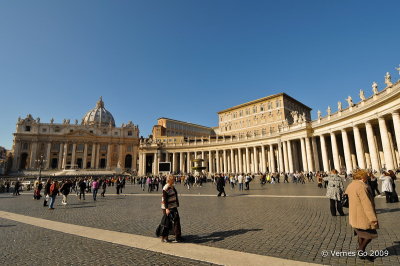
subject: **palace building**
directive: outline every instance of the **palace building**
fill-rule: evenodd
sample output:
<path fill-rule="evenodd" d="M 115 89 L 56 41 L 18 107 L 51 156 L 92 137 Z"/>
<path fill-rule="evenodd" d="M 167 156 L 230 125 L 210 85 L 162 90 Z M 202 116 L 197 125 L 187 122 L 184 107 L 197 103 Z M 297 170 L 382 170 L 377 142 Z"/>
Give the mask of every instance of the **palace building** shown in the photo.
<path fill-rule="evenodd" d="M 70 120 L 64 119 L 63 123 L 55 123 L 53 118 L 49 123 L 42 123 L 39 118 L 34 119 L 30 114 L 24 119 L 19 118 L 16 127 L 16 133 L 14 133 L 13 153 L 14 155 L 12 169 L 13 171 L 24 170 L 34 170 L 40 167 L 45 170 L 80 169 L 103 170 L 126 169 L 137 171 L 137 165 L 139 138 L 139 128 L 130 121 L 120 127 L 116 127 L 114 118 L 110 112 L 105 109 L 103 100 L 100 98 L 95 107 L 84 115 L 80 124 L 77 119 L 74 123 L 70 123 Z"/>
<path fill-rule="evenodd" d="M 340 100 L 335 111 L 328 107 L 324 116 L 318 109 L 316 120 L 311 120 L 310 108 L 284 93 L 273 95 L 246 103 L 218 112 L 218 127 L 206 137 L 202 134 L 184 138 L 184 133 L 171 128 L 172 134 L 165 133 L 167 126 L 157 128 L 157 134 L 153 129 L 153 137 L 149 139 L 141 139 L 139 149 L 139 175 L 152 174 L 159 174 L 159 162 L 170 162 L 174 173 L 192 173 L 193 159 L 203 158 L 202 166 L 206 167 L 205 173 L 245 173 L 313 171 L 329 171 L 333 169 L 349 173 L 357 168 L 370 169 L 376 171 L 384 169 L 397 169 L 400 165 L 399 147 L 400 143 L 400 81 L 393 83 L 388 72 L 385 77 L 385 88 L 379 92 L 377 83 L 372 83 L 372 92 L 369 97 L 365 96 L 364 90 L 360 90 L 358 102 L 353 102 L 351 96 L 347 97 L 345 107 Z M 162 138 L 162 134 L 173 139 Z M 178 138 L 179 133 L 182 137 Z"/>

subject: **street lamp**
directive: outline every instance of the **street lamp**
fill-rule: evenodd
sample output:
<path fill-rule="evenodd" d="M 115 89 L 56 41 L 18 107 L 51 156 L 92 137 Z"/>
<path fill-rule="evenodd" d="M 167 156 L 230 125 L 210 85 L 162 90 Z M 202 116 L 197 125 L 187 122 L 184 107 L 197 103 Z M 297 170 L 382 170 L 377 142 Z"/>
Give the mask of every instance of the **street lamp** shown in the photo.
<path fill-rule="evenodd" d="M 43 166 L 43 162 L 44 163 L 48 161 L 44 159 L 44 155 L 42 153 L 39 158 L 40 159 L 35 160 L 35 161 L 39 168 L 39 178 L 41 178 L 41 171 Z"/>

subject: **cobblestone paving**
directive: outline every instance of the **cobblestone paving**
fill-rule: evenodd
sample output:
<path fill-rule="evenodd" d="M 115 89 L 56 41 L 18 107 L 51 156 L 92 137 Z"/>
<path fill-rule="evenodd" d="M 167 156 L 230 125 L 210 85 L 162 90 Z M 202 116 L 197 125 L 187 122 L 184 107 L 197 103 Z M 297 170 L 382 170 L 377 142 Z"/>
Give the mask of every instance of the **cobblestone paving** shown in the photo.
<path fill-rule="evenodd" d="M 308 183 L 304 185 L 282 184 L 268 185 L 261 188 L 259 184 L 252 184 L 250 192 L 240 193 L 227 187 L 227 198 L 208 197 L 180 197 L 180 212 L 183 233 L 188 242 L 204 245 L 301 261 L 333 265 L 373 265 L 372 263 L 366 263 L 355 257 L 334 257 L 330 255 L 324 258 L 321 254 L 324 250 L 331 251 L 355 251 L 357 244 L 357 240 L 348 224 L 348 217 L 330 217 L 328 198 L 275 198 L 241 197 L 242 194 L 265 195 L 296 195 L 323 196 L 326 190 L 317 188 L 316 183 Z M 65 206 L 57 205 L 55 211 L 48 211 L 40 202 L 33 200 L 31 195 L 23 195 L 17 198 L 4 194 L 0 195 L 0 210 L 69 223 L 148 236 L 154 236 L 155 229 L 161 218 L 160 205 L 160 192 L 153 192 L 151 196 L 138 195 L 134 196 L 109 196 L 94 203 L 88 194 L 86 201 L 80 201 L 72 194 L 69 199 L 69 205 Z M 398 225 L 400 204 L 386 204 L 384 199 L 380 198 L 376 200 L 380 226 L 379 237 L 370 243 L 369 250 L 389 250 L 390 256 L 377 258 L 374 265 L 394 265 L 400 265 L 400 229 Z M 216 194 L 215 187 L 209 183 L 202 187 L 196 187 L 188 191 L 183 185 L 177 184 L 178 194 Z M 143 193 L 139 187 L 129 185 L 124 193 Z M 109 193 L 115 193 L 114 189 L 110 187 Z M 62 201 L 60 196 L 56 202 Z"/>
<path fill-rule="evenodd" d="M 199 265 L 213 265 L 206 263 L 162 254 L 105 242 L 43 229 L 4 219 L 0 219 L 0 226 L 2 241 L 0 241 L 0 265 Z"/>

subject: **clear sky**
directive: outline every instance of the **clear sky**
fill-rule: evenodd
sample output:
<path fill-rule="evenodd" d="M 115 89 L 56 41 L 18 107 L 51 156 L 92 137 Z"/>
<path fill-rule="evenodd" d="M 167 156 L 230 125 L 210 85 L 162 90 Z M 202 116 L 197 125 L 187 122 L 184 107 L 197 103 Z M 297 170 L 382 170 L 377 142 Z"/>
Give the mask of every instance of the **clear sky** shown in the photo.
<path fill-rule="evenodd" d="M 118 126 L 131 120 L 140 127 L 141 135 L 148 136 L 158 117 L 167 117 L 208 126 L 217 126 L 217 111 L 275 93 L 284 92 L 313 108 L 312 114 L 314 119 L 319 108 L 325 115 L 328 104 L 335 112 L 338 99 L 346 106 L 345 99 L 350 94 L 357 103 L 359 89 L 364 89 L 367 97 L 372 94 L 371 83 L 376 80 L 382 90 L 385 72 L 389 71 L 395 81 L 400 77 L 395 69 L 400 63 L 400 38 L 399 1 L 332 1 L 324 0 L 260 1 L 208 0 L 112 1 L 90 0 L 52 1 L 21 1 L 1 1 L 0 6 L 0 146 L 11 148 L 17 117 L 24 117 L 29 113 L 47 123 L 52 117 L 59 123 L 64 119 L 81 119 L 88 110 L 94 107 L 99 97 L 103 96 L 106 108 L 113 114 Z"/>

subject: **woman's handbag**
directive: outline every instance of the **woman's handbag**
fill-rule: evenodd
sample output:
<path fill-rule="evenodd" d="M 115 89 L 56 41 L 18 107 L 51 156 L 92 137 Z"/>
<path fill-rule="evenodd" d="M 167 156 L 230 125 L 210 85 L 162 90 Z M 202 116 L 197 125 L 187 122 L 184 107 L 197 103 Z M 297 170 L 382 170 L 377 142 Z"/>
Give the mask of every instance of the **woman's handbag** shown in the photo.
<path fill-rule="evenodd" d="M 342 199 L 341 198 L 342 207 L 347 208 L 349 208 L 349 199 L 347 194 L 343 194 Z"/>

